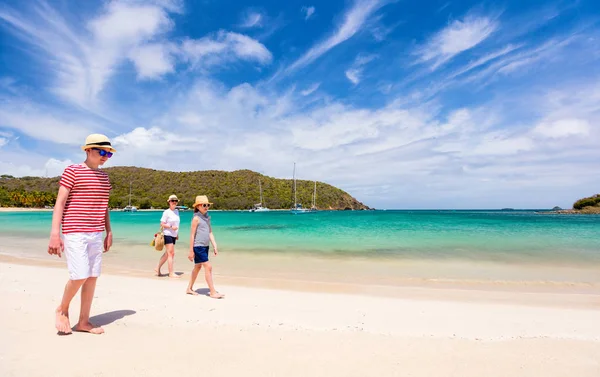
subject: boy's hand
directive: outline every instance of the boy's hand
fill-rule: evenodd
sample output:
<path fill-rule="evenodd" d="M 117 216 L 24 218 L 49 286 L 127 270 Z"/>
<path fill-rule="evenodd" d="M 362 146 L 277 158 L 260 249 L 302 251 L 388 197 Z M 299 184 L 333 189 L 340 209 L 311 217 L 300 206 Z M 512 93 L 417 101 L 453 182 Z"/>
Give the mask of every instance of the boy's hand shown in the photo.
<path fill-rule="evenodd" d="M 194 253 L 192 249 L 188 254 L 188 259 L 193 262 L 194 260 Z"/>
<path fill-rule="evenodd" d="M 110 248 L 112 245 L 113 240 L 112 239 L 112 232 L 107 232 L 107 234 L 104 241 L 104 252 L 108 252 Z"/>
<path fill-rule="evenodd" d="M 59 234 L 51 234 L 50 239 L 48 247 L 48 253 L 51 255 L 57 255 L 61 257 L 64 250 L 64 243 Z"/>
<path fill-rule="evenodd" d="M 218 254 L 218 248 L 216 247 L 214 247 L 213 250 L 215 256 L 219 255 Z"/>
<path fill-rule="evenodd" d="M 179 228 L 176 226 L 171 226 L 172 231 L 173 230 L 177 230 Z"/>

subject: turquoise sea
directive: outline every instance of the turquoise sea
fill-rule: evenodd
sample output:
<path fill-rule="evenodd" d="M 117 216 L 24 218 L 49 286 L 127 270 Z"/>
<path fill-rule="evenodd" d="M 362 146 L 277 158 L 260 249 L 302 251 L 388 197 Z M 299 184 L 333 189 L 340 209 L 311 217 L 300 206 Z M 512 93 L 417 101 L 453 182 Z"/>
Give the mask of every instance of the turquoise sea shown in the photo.
<path fill-rule="evenodd" d="M 298 215 L 280 211 L 261 213 L 238 212 L 211 212 L 213 226 L 221 251 L 244 253 L 251 252 L 346 257 L 356 256 L 377 259 L 409 259 L 486 261 L 528 264 L 600 265 L 600 215 L 571 215 L 543 214 L 532 211 L 448 211 L 427 211 L 389 210 L 385 211 L 327 211 Z M 111 212 L 115 245 L 147 246 L 158 229 L 161 211 L 149 211 L 133 213 Z M 52 212 L 1 212 L 0 217 L 0 236 L 40 241 L 48 239 Z M 182 223 L 178 247 L 186 247 L 189 241 L 189 226 L 192 215 L 191 211 L 181 212 Z"/>

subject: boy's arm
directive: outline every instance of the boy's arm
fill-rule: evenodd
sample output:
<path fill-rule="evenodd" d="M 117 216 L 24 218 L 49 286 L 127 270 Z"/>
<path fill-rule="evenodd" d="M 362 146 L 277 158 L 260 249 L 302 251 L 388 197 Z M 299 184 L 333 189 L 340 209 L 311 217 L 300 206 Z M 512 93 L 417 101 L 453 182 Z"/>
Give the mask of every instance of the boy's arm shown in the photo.
<path fill-rule="evenodd" d="M 112 245 L 112 230 L 110 222 L 110 212 L 108 208 L 106 209 L 105 218 L 105 224 L 106 236 L 104 242 L 104 252 L 110 251 L 109 250 Z"/>
<path fill-rule="evenodd" d="M 64 249 L 64 244 L 60 236 L 61 225 L 63 217 L 64 209 L 68 196 L 71 190 L 67 187 L 60 185 L 57 197 L 54 207 L 52 219 L 52 225 L 49 244 L 48 249 L 48 253 L 52 255 L 55 254 L 61 257 Z"/>

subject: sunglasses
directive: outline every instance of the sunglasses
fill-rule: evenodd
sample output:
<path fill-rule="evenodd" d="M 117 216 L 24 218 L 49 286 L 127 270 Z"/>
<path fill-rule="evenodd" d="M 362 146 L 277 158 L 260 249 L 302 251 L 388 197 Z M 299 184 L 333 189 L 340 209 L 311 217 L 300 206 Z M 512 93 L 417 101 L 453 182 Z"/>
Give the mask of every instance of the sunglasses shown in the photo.
<path fill-rule="evenodd" d="M 103 157 L 111 158 L 113 155 L 113 153 L 102 149 L 96 148 L 92 148 L 92 150 L 94 150 L 98 151 L 100 156 Z"/>
<path fill-rule="evenodd" d="M 201 206 L 204 208 L 208 208 L 212 205 L 210 204 L 202 204 Z"/>
<path fill-rule="evenodd" d="M 170 202 L 178 203 L 180 201 L 176 200 L 170 200 Z"/>

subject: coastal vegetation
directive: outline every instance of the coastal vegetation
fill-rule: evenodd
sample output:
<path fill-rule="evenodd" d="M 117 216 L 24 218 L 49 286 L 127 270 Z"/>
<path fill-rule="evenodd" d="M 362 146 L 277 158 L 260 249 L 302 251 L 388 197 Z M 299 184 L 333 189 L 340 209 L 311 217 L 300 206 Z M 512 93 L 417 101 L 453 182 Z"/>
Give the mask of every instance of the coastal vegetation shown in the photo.
<path fill-rule="evenodd" d="M 158 208 L 168 208 L 166 197 L 175 193 L 180 199 L 180 205 L 192 206 L 196 195 L 207 195 L 214 204 L 214 208 L 227 210 L 251 208 L 254 204 L 259 202 L 259 178 L 262 184 L 264 205 L 274 209 L 285 209 L 293 207 L 292 180 L 269 177 L 249 170 L 241 170 L 230 172 L 213 170 L 190 172 L 173 172 L 134 167 L 114 167 L 103 169 L 109 174 L 112 186 L 109 204 L 110 208 L 122 208 L 128 204 L 130 197 L 129 192 L 131 184 L 131 204 L 141 209 Z M 9 207 L 31 207 L 35 208 L 54 205 L 60 177 L 47 178 L 37 177 L 24 177 L 18 178 L 3 174 L 0 178 L 0 206 Z M 322 182 L 317 182 L 317 195 L 316 204 L 318 208 L 339 210 L 350 209 L 358 210 L 369 208 L 342 190 Z M 297 180 L 297 199 L 306 207 L 310 207 L 314 186 L 314 181 Z"/>
<path fill-rule="evenodd" d="M 576 201 L 573 205 L 573 209 L 578 211 L 582 213 L 595 213 L 600 214 L 600 194 L 597 194 L 590 197 L 583 198 Z"/>

